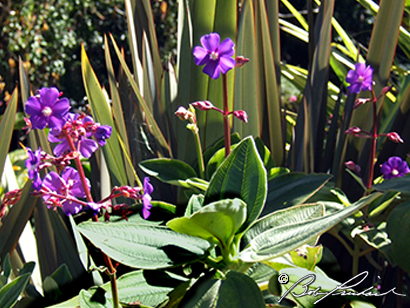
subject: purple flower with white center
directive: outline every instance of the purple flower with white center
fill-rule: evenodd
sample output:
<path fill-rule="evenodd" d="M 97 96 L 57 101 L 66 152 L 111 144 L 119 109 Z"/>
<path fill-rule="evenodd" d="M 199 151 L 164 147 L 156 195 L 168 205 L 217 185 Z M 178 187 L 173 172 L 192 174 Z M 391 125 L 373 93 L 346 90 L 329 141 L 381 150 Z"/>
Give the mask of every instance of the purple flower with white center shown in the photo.
<path fill-rule="evenodd" d="M 224 75 L 230 70 L 235 67 L 235 59 L 231 58 L 235 54 L 234 47 L 235 46 L 233 42 L 230 38 L 226 38 L 221 44 L 220 42 L 220 37 L 218 33 L 210 33 L 210 34 L 202 36 L 200 40 L 203 47 L 197 45 L 193 50 L 194 60 L 195 64 L 200 66 L 205 65 L 203 72 L 212 78 L 215 79 L 219 78 L 221 71 Z"/>
<path fill-rule="evenodd" d="M 43 190 L 60 195 L 68 199 L 61 199 L 63 207 L 63 211 L 68 215 L 75 214 L 79 212 L 82 208 L 82 204 L 75 202 L 74 197 L 81 198 L 85 198 L 86 196 L 81 181 L 79 173 L 75 169 L 71 167 L 66 167 L 62 173 L 60 177 L 56 172 L 52 172 L 48 173 L 44 179 L 43 184 Z M 51 195 L 45 192 L 43 199 L 47 202 L 52 200 Z M 90 183 L 87 178 L 87 184 L 89 190 L 90 188 Z"/>
<path fill-rule="evenodd" d="M 346 82 L 351 85 L 347 87 L 350 92 L 355 93 L 359 93 L 362 91 L 367 91 L 372 89 L 373 79 L 372 81 L 373 75 L 373 70 L 370 66 L 367 66 L 363 63 L 355 63 L 355 69 L 349 71 L 346 78 Z"/>
<path fill-rule="evenodd" d="M 402 160 L 400 157 L 394 156 L 395 157 L 390 157 L 386 162 L 381 165 L 380 170 L 383 175 L 384 175 L 384 179 L 388 179 L 389 180 L 396 177 L 402 177 L 406 174 L 410 172 L 409 166 L 408 166 L 407 162 Z"/>
<path fill-rule="evenodd" d="M 151 210 L 152 206 L 151 201 L 152 199 L 150 195 L 151 195 L 154 189 L 152 185 L 151 183 L 150 185 L 149 178 L 147 177 L 144 178 L 143 189 L 144 192 L 142 198 L 143 208 L 142 210 L 143 218 L 146 219 L 150 216 L 151 213 L 149 211 Z"/>
<path fill-rule="evenodd" d="M 94 136 L 100 146 L 104 146 L 106 143 L 106 139 L 110 138 L 112 131 L 112 127 L 107 125 L 99 125 L 94 133 Z"/>
<path fill-rule="evenodd" d="M 70 106 L 69 100 L 67 98 L 63 98 L 59 99 L 60 94 L 57 88 L 53 87 L 51 88 L 43 88 L 39 91 L 39 95 L 30 97 L 27 101 L 25 105 L 25 112 L 31 116 L 30 119 L 33 129 L 43 129 L 47 126 L 52 129 L 60 129 L 64 126 Z"/>
<path fill-rule="evenodd" d="M 34 152 L 29 148 L 25 148 L 27 149 L 28 158 L 25 163 L 26 166 L 28 170 L 28 174 L 30 179 L 32 179 L 32 185 L 34 189 L 38 191 L 41 189 L 42 183 L 39 172 L 39 166 L 41 162 L 41 148 L 40 148 Z"/>

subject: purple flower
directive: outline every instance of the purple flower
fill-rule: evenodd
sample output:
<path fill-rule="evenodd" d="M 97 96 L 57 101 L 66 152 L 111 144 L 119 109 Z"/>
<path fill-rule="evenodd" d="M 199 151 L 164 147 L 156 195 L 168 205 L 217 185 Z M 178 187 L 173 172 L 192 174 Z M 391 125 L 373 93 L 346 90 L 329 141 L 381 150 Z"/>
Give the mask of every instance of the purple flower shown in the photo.
<path fill-rule="evenodd" d="M 69 100 L 67 98 L 63 98 L 59 99 L 60 94 L 57 88 L 54 87 L 50 88 L 43 88 L 39 91 L 39 95 L 30 97 L 27 101 L 25 106 L 25 110 L 27 114 L 31 116 L 30 119 L 33 129 L 44 129 L 47 125 L 53 129 L 60 129 L 64 126 L 70 106 Z"/>
<path fill-rule="evenodd" d="M 102 125 L 98 126 L 94 134 L 94 136 L 100 146 L 104 146 L 106 143 L 106 139 L 108 139 L 111 135 L 112 131 L 112 127 L 111 127 L 107 125 Z"/>
<path fill-rule="evenodd" d="M 383 175 L 384 175 L 384 179 L 389 179 L 389 180 L 396 177 L 402 177 L 406 174 L 410 172 L 410 170 L 408 164 L 399 157 L 395 156 L 394 157 L 390 157 L 386 162 L 382 164 L 380 170 Z"/>
<path fill-rule="evenodd" d="M 44 189 L 49 192 L 60 195 L 65 198 L 59 200 L 62 201 L 63 210 L 67 215 L 76 214 L 82 209 L 82 205 L 76 202 L 74 197 L 81 198 L 85 198 L 86 196 L 81 181 L 79 173 L 75 169 L 71 167 L 66 167 L 62 173 L 60 177 L 56 172 L 52 172 L 48 173 L 44 179 L 43 184 Z M 49 194 L 45 193 L 43 198 L 47 203 L 54 202 L 54 198 Z M 89 190 L 90 188 L 90 183 L 87 178 L 87 184 Z"/>
<path fill-rule="evenodd" d="M 221 44 L 220 41 L 220 37 L 218 33 L 210 33 L 210 34 L 202 36 L 200 40 L 203 47 L 197 46 L 193 49 L 194 60 L 195 64 L 201 66 L 205 64 L 205 67 L 203 68 L 203 72 L 208 75 L 212 78 L 215 79 L 219 78 L 221 71 L 224 75 L 231 69 L 235 67 L 235 59 L 231 58 L 235 54 L 234 47 L 235 46 L 233 42 L 230 38 L 226 38 Z"/>
<path fill-rule="evenodd" d="M 33 180 L 32 183 L 33 188 L 38 191 L 41 189 L 42 183 L 39 172 L 39 166 L 41 162 L 41 148 L 34 152 L 29 148 L 27 148 L 28 159 L 26 160 L 25 164 L 28 170 L 28 172 L 29 178 Z"/>
<path fill-rule="evenodd" d="M 144 178 L 143 190 L 144 192 L 142 198 L 143 207 L 142 211 L 143 215 L 143 218 L 146 219 L 150 216 L 150 212 L 149 211 L 152 207 L 151 201 L 152 199 L 150 195 L 153 191 L 154 190 L 152 184 L 149 183 L 149 178 L 147 177 Z"/>
<path fill-rule="evenodd" d="M 359 93 L 363 91 L 371 90 L 372 88 L 373 69 L 369 66 L 367 66 L 363 63 L 355 63 L 355 69 L 349 71 L 346 78 L 346 82 L 350 84 L 350 86 L 348 86 L 348 90 L 353 93 Z"/>
<path fill-rule="evenodd" d="M 93 119 L 89 116 L 84 117 L 81 121 L 77 119 L 79 118 L 79 114 L 70 113 L 68 114 L 67 123 L 71 123 L 71 128 L 66 132 L 71 134 L 70 135 L 74 143 L 76 149 L 80 152 L 83 157 L 88 158 L 99 148 L 97 144 L 94 140 L 86 138 L 92 136 L 92 132 L 87 132 L 82 126 L 86 124 L 89 126 L 94 123 Z M 55 146 L 53 151 L 54 155 L 59 157 L 71 151 L 69 144 L 65 136 L 61 131 L 57 130 L 50 130 L 48 137 L 48 141 L 53 143 L 62 142 Z"/>

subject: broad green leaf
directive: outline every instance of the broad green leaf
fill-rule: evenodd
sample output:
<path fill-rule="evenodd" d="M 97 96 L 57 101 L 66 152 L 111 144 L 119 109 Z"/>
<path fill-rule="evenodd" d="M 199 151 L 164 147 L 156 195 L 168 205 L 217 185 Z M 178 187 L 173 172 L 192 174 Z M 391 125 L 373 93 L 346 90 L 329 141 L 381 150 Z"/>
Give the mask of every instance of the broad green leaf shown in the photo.
<path fill-rule="evenodd" d="M 168 299 L 168 294 L 181 283 L 188 281 L 187 278 L 168 272 L 145 270 L 140 270 L 132 272 L 123 275 L 117 279 L 119 298 L 121 303 L 125 303 L 129 304 L 139 302 L 143 305 L 151 307 L 155 307 L 161 303 Z M 102 287 L 108 292 L 107 296 L 108 300 L 112 298 L 111 289 L 109 284 L 106 284 Z"/>
<path fill-rule="evenodd" d="M 289 173 L 290 171 L 289 169 L 282 167 L 273 167 L 275 168 L 271 168 L 268 172 L 268 184 L 269 182 L 269 181 L 278 176 L 284 174 Z"/>
<path fill-rule="evenodd" d="M 225 149 L 223 148 L 221 148 L 210 158 L 207 164 L 206 169 L 207 178 L 211 178 L 212 176 L 225 159 Z M 232 144 L 234 145 L 231 145 L 231 152 L 236 146 L 236 144 Z"/>
<path fill-rule="evenodd" d="M 309 270 L 313 271 L 317 263 L 321 260 L 322 256 L 323 248 L 321 245 L 313 247 L 306 245 L 305 245 L 295 250 L 289 252 L 290 255 L 294 264 L 299 267 L 308 269 Z"/>
<path fill-rule="evenodd" d="M 204 196 L 202 195 L 200 195 L 192 194 L 188 202 L 188 204 L 185 211 L 185 216 L 188 217 L 190 216 L 202 208 L 204 200 Z"/>
<path fill-rule="evenodd" d="M 278 272 L 273 268 L 263 263 L 259 263 L 257 262 L 252 265 L 246 272 L 246 274 L 252 278 L 256 283 L 263 283 L 269 281 L 270 277 L 276 273 Z"/>
<path fill-rule="evenodd" d="M 246 205 L 241 199 L 232 199 L 234 200 L 225 199 L 208 204 L 188 217 L 184 216 L 185 217 L 176 218 L 168 222 L 167 226 L 174 231 L 202 238 L 219 246 L 223 250 L 229 249 L 234 236 L 246 219 Z"/>
<path fill-rule="evenodd" d="M 239 255 L 241 260 L 245 262 L 256 262 L 271 259 L 280 256 L 309 242 L 314 239 L 319 235 L 327 231 L 344 219 L 353 214 L 380 196 L 380 194 L 376 193 L 361 199 L 350 206 L 344 209 L 321 218 L 314 219 L 295 223 L 291 225 L 285 224 L 269 229 L 252 239 L 247 247 Z"/>
<path fill-rule="evenodd" d="M 327 183 L 332 177 L 332 175 L 326 174 L 308 174 L 292 172 L 275 177 L 268 182 L 268 195 L 265 208 L 264 209 L 262 215 L 265 215 L 273 212 L 279 209 L 290 207 L 298 204 L 302 204 Z"/>
<path fill-rule="evenodd" d="M 384 192 L 389 191 L 400 192 L 402 196 L 407 197 L 405 198 L 410 198 L 410 176 L 405 176 L 403 177 L 397 177 L 390 180 L 386 180 L 379 184 L 373 185 L 372 188 L 378 191 L 382 191 Z"/>
<path fill-rule="evenodd" d="M 112 127 L 112 134 L 103 148 L 106 160 L 111 174 L 116 180 L 118 185 L 127 185 L 127 176 L 124 165 L 124 162 L 122 158 L 122 152 L 120 148 L 117 136 L 117 132 L 113 121 L 112 114 L 95 73 L 92 68 L 85 50 L 82 45 L 81 53 L 82 71 L 84 86 L 88 97 L 95 121 L 105 125 L 108 125 Z"/>
<path fill-rule="evenodd" d="M 289 208 L 282 210 L 277 211 L 271 214 L 259 219 L 244 233 L 241 245 L 246 246 L 256 237 L 262 233 L 267 231 L 273 228 L 285 225 L 291 225 L 302 222 L 319 218 L 324 216 L 325 212 L 325 207 L 321 204 L 308 204 L 304 205 L 300 205 Z"/>
<path fill-rule="evenodd" d="M 200 259 L 206 255 L 207 251 L 212 245 L 208 242 L 198 238 L 175 232 L 164 227 L 156 226 L 143 225 L 132 223 L 108 223 L 86 222 L 81 224 L 77 227 L 79 231 L 91 241 L 95 246 L 99 248 L 110 257 L 125 265 L 135 268 L 155 269 L 175 266 Z"/>
<path fill-rule="evenodd" d="M 155 177 L 165 183 L 176 185 L 184 187 L 190 187 L 186 182 L 187 179 L 192 178 L 197 176 L 193 168 L 181 160 L 164 158 L 160 158 L 156 159 L 153 159 L 142 161 L 139 165 L 144 172 L 151 176 Z"/>
<path fill-rule="evenodd" d="M 247 206 L 247 219 L 238 232 L 241 232 L 247 229 L 251 223 L 259 217 L 265 202 L 267 191 L 266 171 L 263 166 L 263 163 L 257 151 L 255 143 L 251 137 L 247 137 L 241 141 L 220 166 L 212 177 L 208 188 L 205 194 L 205 200 L 204 205 L 218 200 L 237 197 L 243 200 Z"/>
<path fill-rule="evenodd" d="M 112 301 L 106 299 L 102 289 L 93 289 L 89 291 L 85 290 L 81 290 L 81 291 L 79 295 L 79 300 L 80 308 L 113 308 L 113 306 Z"/>
<path fill-rule="evenodd" d="M 2 118 L 0 122 L 0 134 L 1 138 L 0 145 L 0 178 L 1 178 L 7 154 L 9 151 L 10 144 L 14 126 L 15 120 L 15 115 L 17 110 L 18 94 L 18 88 L 16 87 L 13 92 L 9 102 Z"/>
<path fill-rule="evenodd" d="M 29 272 L 18 277 L 11 282 L 4 286 L 0 289 L 0 307 L 5 308 L 11 308 L 16 302 L 21 293 L 23 292 L 26 286 L 29 281 L 31 275 Z"/>
<path fill-rule="evenodd" d="M 410 272 L 410 260 L 407 256 L 409 255 L 410 251 L 409 239 L 408 232 L 402 232 L 405 230 L 409 230 L 410 226 L 410 201 L 398 205 L 390 214 L 387 220 L 387 231 L 389 239 L 391 240 L 392 256 L 395 262 L 403 269 L 408 272 Z"/>
<path fill-rule="evenodd" d="M 226 278 L 223 280 L 219 280 L 213 277 L 212 272 L 200 278 L 188 292 L 182 301 L 179 307 L 184 308 L 206 308 L 211 307 L 220 308 L 243 307 L 262 308 L 266 308 L 261 292 L 253 279 L 246 275 L 235 271 L 231 271 L 226 274 Z"/>

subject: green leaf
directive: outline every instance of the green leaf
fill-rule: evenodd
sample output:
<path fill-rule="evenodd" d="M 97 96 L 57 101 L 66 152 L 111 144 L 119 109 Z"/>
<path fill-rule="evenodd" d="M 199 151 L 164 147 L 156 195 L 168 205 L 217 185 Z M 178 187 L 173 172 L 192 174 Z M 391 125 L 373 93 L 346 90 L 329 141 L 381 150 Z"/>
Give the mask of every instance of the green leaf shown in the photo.
<path fill-rule="evenodd" d="M 213 274 L 211 273 L 199 279 L 189 291 L 182 301 L 179 307 L 184 308 L 206 308 L 211 307 L 220 308 L 243 307 L 262 308 L 266 307 L 260 290 L 252 278 L 244 274 L 235 271 L 231 271 L 227 273 L 225 280 L 219 280 L 213 277 Z"/>
<path fill-rule="evenodd" d="M 280 256 L 309 242 L 314 239 L 319 235 L 325 232 L 347 217 L 353 214 L 380 196 L 380 194 L 376 193 L 361 199 L 350 206 L 344 209 L 331 214 L 324 217 L 290 224 L 284 224 L 267 230 L 252 239 L 247 247 L 240 254 L 240 259 L 246 262 L 256 262 L 271 259 Z"/>
<path fill-rule="evenodd" d="M 386 180 L 379 184 L 373 185 L 372 188 L 378 191 L 382 191 L 384 192 L 389 191 L 400 192 L 402 196 L 407 197 L 405 198 L 410 198 L 410 177 L 408 174 L 407 176 L 401 177 L 397 177 L 390 180 Z"/>
<path fill-rule="evenodd" d="M 388 235 L 391 241 L 392 249 L 392 256 L 395 262 L 402 268 L 406 271 L 410 273 L 410 259 L 407 257 L 410 253 L 410 249 L 408 232 L 404 232 L 404 230 L 409 230 L 410 226 L 410 201 L 398 205 L 390 214 L 387 220 L 387 229 Z"/>
<path fill-rule="evenodd" d="M 325 210 L 323 204 L 308 204 L 304 205 L 301 205 L 278 211 L 259 219 L 253 224 L 249 230 L 244 233 L 241 244 L 246 247 L 251 241 L 254 238 L 260 234 L 269 230 L 276 227 L 286 225 L 291 225 L 305 221 L 310 220 L 316 219 L 324 216 Z"/>
<path fill-rule="evenodd" d="M 308 174 L 291 172 L 275 177 L 268 182 L 268 195 L 265 207 L 262 214 L 262 216 L 280 209 L 303 203 L 328 182 L 332 177 L 332 175 L 326 174 Z"/>
<path fill-rule="evenodd" d="M 212 245 L 208 242 L 198 238 L 175 232 L 164 227 L 156 226 L 143 225 L 132 223 L 108 223 L 86 222 L 81 224 L 77 227 L 79 231 L 91 241 L 95 246 L 99 248 L 110 257 L 125 265 L 135 268 L 155 269 L 175 266 L 200 259 L 206 255 L 207 251 Z"/>
<path fill-rule="evenodd" d="M 10 255 L 8 252 L 3 261 L 2 269 L 3 273 L 3 274 L 7 279 L 9 278 L 11 273 L 12 267 L 10 259 Z"/>
<path fill-rule="evenodd" d="M 165 183 L 176 185 L 184 187 L 190 187 L 190 185 L 186 184 L 186 179 L 197 177 L 196 173 L 193 168 L 186 163 L 180 160 L 175 159 L 161 158 L 156 159 L 152 159 L 143 161 L 139 164 L 142 170 L 149 175 L 154 177 L 160 180 Z"/>
<path fill-rule="evenodd" d="M 8 308 L 13 307 L 21 293 L 23 292 L 26 286 L 29 281 L 31 275 L 30 273 L 26 273 L 26 274 L 20 276 L 15 279 L 11 282 L 4 286 L 0 289 L 0 307 L 4 308 Z"/>
<path fill-rule="evenodd" d="M 8 154 L 15 121 L 15 115 L 17 110 L 18 94 L 18 88 L 16 87 L 13 92 L 10 100 L 5 111 L 0 123 L 0 134 L 1 138 L 0 145 L 0 178 L 1 178 L 7 154 Z"/>
<path fill-rule="evenodd" d="M 185 216 L 188 217 L 195 213 L 197 211 L 201 209 L 203 205 L 204 200 L 204 196 L 203 195 L 199 195 L 193 194 L 189 199 L 187 207 L 185 211 Z"/>
<path fill-rule="evenodd" d="M 113 306 L 112 301 L 106 299 L 104 294 L 103 289 L 99 288 L 97 289 L 93 289 L 89 291 L 85 290 L 81 290 L 80 294 L 79 295 L 79 300 L 80 308 L 112 308 Z"/>
<path fill-rule="evenodd" d="M 219 245 L 221 249 L 225 250 L 230 248 L 229 246 L 231 243 L 236 232 L 244 222 L 246 218 L 246 205 L 241 199 L 232 199 L 234 200 L 225 199 L 208 204 L 188 217 L 175 218 L 167 223 L 167 226 L 174 231 L 199 237 L 215 244 Z"/>
<path fill-rule="evenodd" d="M 94 120 L 99 122 L 102 124 L 112 126 L 112 134 L 103 148 L 103 149 L 108 166 L 112 176 L 117 180 L 117 184 L 122 185 L 127 185 L 127 175 L 125 169 L 116 129 L 114 125 L 112 114 L 106 99 L 104 95 L 96 75 L 92 68 L 83 45 L 81 51 L 82 72 L 84 85 L 90 104 L 93 114 Z"/>
<path fill-rule="evenodd" d="M 250 136 L 241 141 L 219 167 L 211 179 L 209 186 L 205 194 L 205 200 L 204 205 L 218 200 L 238 197 L 246 203 L 247 207 L 247 219 L 238 232 L 246 230 L 253 221 L 256 220 L 261 212 L 265 202 L 267 191 L 267 185 L 266 172 L 253 140 Z"/>
<path fill-rule="evenodd" d="M 168 299 L 168 294 L 181 283 L 188 281 L 187 278 L 168 272 L 145 270 L 140 270 L 132 272 L 123 275 L 117 279 L 119 296 L 120 302 L 130 304 L 138 301 L 143 305 L 153 307 L 155 307 L 161 303 Z M 108 292 L 107 296 L 108 300 L 112 298 L 110 285 L 108 284 L 104 285 L 104 287 Z"/>
<path fill-rule="evenodd" d="M 305 245 L 295 250 L 289 252 L 290 255 L 294 264 L 299 267 L 309 269 L 307 270 L 313 271 L 317 263 L 321 261 L 323 249 L 322 245 L 318 246 L 312 247 Z"/>

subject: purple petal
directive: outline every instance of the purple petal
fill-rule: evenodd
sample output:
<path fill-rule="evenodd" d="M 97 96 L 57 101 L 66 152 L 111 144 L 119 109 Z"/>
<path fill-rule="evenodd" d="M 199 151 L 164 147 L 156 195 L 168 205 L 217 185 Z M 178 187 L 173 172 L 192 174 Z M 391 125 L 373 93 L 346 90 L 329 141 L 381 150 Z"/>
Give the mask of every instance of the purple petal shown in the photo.
<path fill-rule="evenodd" d="M 70 215 L 76 214 L 80 212 L 82 208 L 82 205 L 78 203 L 74 202 L 70 200 L 68 200 L 63 203 L 63 210 L 65 214 L 69 216 Z"/>
<path fill-rule="evenodd" d="M 363 75 L 366 69 L 366 65 L 363 63 L 356 63 L 355 66 L 355 71 L 357 75 Z"/>
<path fill-rule="evenodd" d="M 152 207 L 151 201 L 151 197 L 147 194 L 144 194 L 143 198 L 142 196 L 143 210 L 142 208 L 143 218 L 146 219 L 150 216 L 150 212 L 149 211 Z"/>
<path fill-rule="evenodd" d="M 220 74 L 220 68 L 218 64 L 218 61 L 209 61 L 205 66 L 203 69 L 203 72 L 212 78 L 215 79 L 219 78 Z"/>
<path fill-rule="evenodd" d="M 389 172 L 390 174 L 392 170 L 391 168 L 388 164 L 387 162 L 383 164 L 382 164 L 380 168 L 380 172 L 385 175 L 389 174 Z"/>
<path fill-rule="evenodd" d="M 86 158 L 88 158 L 98 149 L 98 145 L 97 144 L 94 140 L 90 139 L 84 138 L 79 142 L 80 146 L 79 150 L 82 156 Z"/>
<path fill-rule="evenodd" d="M 39 173 L 37 172 L 33 174 L 32 182 L 32 186 L 35 190 L 40 191 L 42 187 L 42 181 Z"/>
<path fill-rule="evenodd" d="M 356 82 L 357 80 L 357 75 L 355 71 L 354 70 L 350 70 L 347 75 L 346 80 L 346 82 L 351 84 L 352 83 Z"/>
<path fill-rule="evenodd" d="M 104 146 L 106 143 L 106 139 L 110 138 L 110 137 L 112 133 L 112 127 L 107 125 L 100 125 L 96 130 L 94 136 L 100 146 Z"/>
<path fill-rule="evenodd" d="M 389 166 L 393 169 L 395 169 L 399 168 L 399 167 L 402 163 L 402 159 L 400 157 L 394 156 L 395 157 L 390 157 L 388 160 L 388 162 Z"/>
<path fill-rule="evenodd" d="M 235 44 L 233 42 L 230 38 L 226 38 L 219 46 L 218 51 L 219 55 L 222 56 L 229 56 L 229 57 L 233 56 L 235 52 L 234 49 Z"/>
<path fill-rule="evenodd" d="M 195 64 L 199 66 L 203 65 L 210 61 L 208 53 L 205 49 L 199 46 L 196 46 L 193 50 L 194 60 Z"/>
<path fill-rule="evenodd" d="M 32 116 L 35 115 L 41 114 L 42 108 L 42 106 L 40 102 L 37 97 L 33 96 L 27 100 L 27 101 L 25 105 L 25 111 L 27 114 Z"/>
<path fill-rule="evenodd" d="M 58 157 L 60 157 L 65 154 L 70 152 L 71 150 L 67 140 L 64 140 L 63 142 L 57 145 L 56 146 L 53 151 L 54 155 Z"/>
<path fill-rule="evenodd" d="M 352 93 L 360 93 L 361 89 L 361 84 L 359 83 L 354 83 L 347 87 L 347 89 Z"/>
<path fill-rule="evenodd" d="M 52 108 L 53 114 L 58 116 L 63 117 L 67 115 L 71 107 L 70 108 L 70 103 L 68 99 L 67 98 L 63 98 L 59 100 L 52 106 Z"/>
<path fill-rule="evenodd" d="M 40 113 L 39 115 L 32 115 L 30 118 L 30 119 L 32 126 L 33 129 L 43 129 L 45 128 L 47 124 L 47 120 L 45 116 Z"/>
<path fill-rule="evenodd" d="M 92 123 L 94 123 L 94 121 L 92 117 L 91 116 L 88 116 L 84 117 L 84 118 L 82 122 L 83 124 L 91 122 Z"/>
<path fill-rule="evenodd" d="M 43 185 L 52 191 L 57 192 L 61 192 L 65 190 L 65 181 L 55 172 L 51 172 L 47 174 L 43 181 Z"/>
<path fill-rule="evenodd" d="M 225 74 L 235 66 L 235 59 L 228 57 L 221 57 L 219 60 L 219 66 L 223 74 Z"/>
<path fill-rule="evenodd" d="M 92 209 L 92 210 L 97 211 L 100 209 L 101 205 L 102 204 L 98 204 L 93 202 L 87 202 L 87 206 Z"/>
<path fill-rule="evenodd" d="M 143 186 L 144 195 L 148 194 L 148 195 L 152 194 L 153 190 L 154 190 L 153 186 L 150 182 L 150 180 L 147 176 L 146 178 L 145 176 Z"/>
<path fill-rule="evenodd" d="M 49 107 L 53 106 L 58 99 L 59 95 L 59 93 L 58 89 L 54 87 L 49 88 L 45 88 L 45 87 L 40 90 L 40 99 L 43 106 L 47 106 Z"/>
<path fill-rule="evenodd" d="M 54 129 L 53 129 L 49 131 L 48 137 L 48 141 L 52 143 L 57 143 L 63 141 L 61 140 L 65 140 L 65 138 L 61 132 L 61 131 Z"/>
<path fill-rule="evenodd" d="M 210 34 L 202 36 L 200 40 L 202 45 L 206 50 L 211 52 L 216 50 L 218 48 L 220 41 L 220 37 L 218 33 L 210 33 Z"/>
<path fill-rule="evenodd" d="M 48 117 L 48 126 L 52 129 L 56 129 L 61 130 L 64 125 L 66 122 L 65 118 L 62 117 L 57 115 L 52 115 Z"/>

